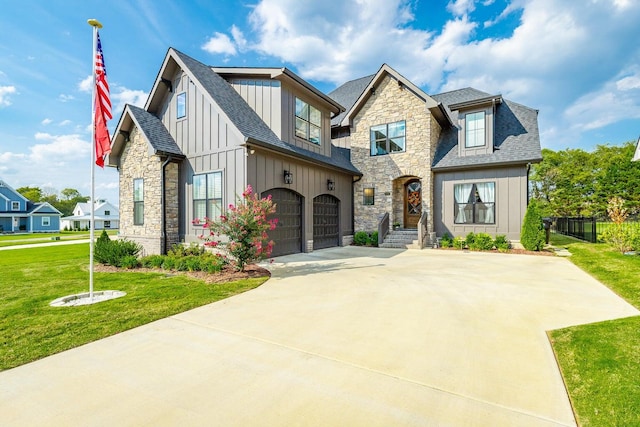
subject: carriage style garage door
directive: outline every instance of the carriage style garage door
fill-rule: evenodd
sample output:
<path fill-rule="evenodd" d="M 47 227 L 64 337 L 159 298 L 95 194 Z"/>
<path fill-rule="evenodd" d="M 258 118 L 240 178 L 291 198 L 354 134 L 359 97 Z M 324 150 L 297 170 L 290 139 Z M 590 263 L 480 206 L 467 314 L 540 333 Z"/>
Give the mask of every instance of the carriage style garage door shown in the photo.
<path fill-rule="evenodd" d="M 318 249 L 339 246 L 339 203 L 338 199 L 330 195 L 321 195 L 314 198 L 313 207 L 313 250 Z"/>
<path fill-rule="evenodd" d="M 276 229 L 269 232 L 269 237 L 274 241 L 275 245 L 273 249 L 272 257 L 301 252 L 302 244 L 302 197 L 295 192 L 285 189 L 272 189 L 262 193 L 262 197 L 271 196 L 274 203 L 276 203 L 276 210 L 275 217 L 279 220 Z"/>

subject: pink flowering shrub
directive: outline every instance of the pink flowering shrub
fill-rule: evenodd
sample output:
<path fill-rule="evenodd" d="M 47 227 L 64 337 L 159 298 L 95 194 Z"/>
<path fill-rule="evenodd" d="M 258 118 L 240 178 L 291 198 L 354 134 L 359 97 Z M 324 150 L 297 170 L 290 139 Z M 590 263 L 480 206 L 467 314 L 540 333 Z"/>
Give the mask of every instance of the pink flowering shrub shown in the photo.
<path fill-rule="evenodd" d="M 268 215 L 275 213 L 276 205 L 272 202 L 270 194 L 267 198 L 259 198 L 257 194 L 253 194 L 253 190 L 250 184 L 242 194 L 242 198 L 237 205 L 230 204 L 226 215 L 222 214 L 216 222 L 205 217 L 204 228 L 209 230 L 209 235 L 204 234 L 199 237 L 205 241 L 205 246 L 217 248 L 225 252 L 233 262 L 237 270 L 244 271 L 245 266 L 270 256 L 273 248 L 274 242 L 269 239 L 267 231 L 275 229 L 278 219 L 267 219 Z M 227 236 L 227 241 L 221 240 L 221 236 Z"/>

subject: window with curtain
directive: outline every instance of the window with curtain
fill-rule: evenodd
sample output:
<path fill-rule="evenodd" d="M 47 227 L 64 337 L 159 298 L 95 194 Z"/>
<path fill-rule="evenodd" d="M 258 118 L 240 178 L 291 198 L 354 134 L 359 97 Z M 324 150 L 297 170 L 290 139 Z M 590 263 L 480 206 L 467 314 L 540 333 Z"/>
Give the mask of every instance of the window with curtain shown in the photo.
<path fill-rule="evenodd" d="M 495 224 L 495 182 L 486 182 L 482 183 L 454 184 L 454 197 L 455 201 L 454 212 L 455 217 L 454 222 L 457 224 Z"/>
<path fill-rule="evenodd" d="M 465 142 L 465 147 L 470 148 L 484 146 L 485 144 L 485 111 L 470 113 L 465 116 L 466 125 Z"/>
<path fill-rule="evenodd" d="M 196 175 L 193 176 L 193 219 L 202 221 L 206 218 L 217 220 L 222 213 L 222 171 Z"/>
<path fill-rule="evenodd" d="M 370 129 L 370 152 L 371 156 L 382 155 L 397 152 L 401 152 L 405 151 L 406 122 L 404 121 L 403 121 L 373 126 Z"/>
<path fill-rule="evenodd" d="M 134 194 L 134 225 L 144 225 L 144 180 L 141 178 L 133 180 Z"/>
<path fill-rule="evenodd" d="M 321 145 L 321 114 L 320 110 L 297 98 L 295 100 L 295 113 L 296 117 L 295 124 L 295 132 L 296 136 L 318 145 Z"/>

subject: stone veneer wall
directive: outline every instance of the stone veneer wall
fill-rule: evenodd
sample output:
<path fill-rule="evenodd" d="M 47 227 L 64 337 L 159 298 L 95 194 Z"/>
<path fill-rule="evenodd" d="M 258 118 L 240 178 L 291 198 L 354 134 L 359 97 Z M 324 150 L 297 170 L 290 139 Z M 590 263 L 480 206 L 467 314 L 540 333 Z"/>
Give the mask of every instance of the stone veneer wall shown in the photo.
<path fill-rule="evenodd" d="M 181 242 L 179 231 L 180 224 L 179 187 L 179 164 L 175 163 L 169 163 L 165 168 L 165 218 L 166 224 L 165 224 L 167 244 L 165 249 L 169 250 L 175 244 L 176 244 Z"/>
<path fill-rule="evenodd" d="M 136 242 L 143 245 L 143 255 L 160 254 L 162 249 L 161 242 L 161 158 L 149 153 L 149 145 L 142 133 L 135 127 L 130 134 L 130 141 L 125 145 L 120 162 L 119 185 L 120 219 L 120 236 Z M 133 219 L 134 204 L 133 197 L 133 179 L 144 178 L 144 223 L 140 225 L 133 225 Z"/>
<path fill-rule="evenodd" d="M 351 154 L 352 162 L 363 174 L 363 178 L 354 185 L 354 203 L 355 231 L 370 231 L 377 230 L 378 217 L 386 212 L 390 213 L 390 225 L 397 221 L 403 225 L 404 183 L 413 177 L 420 178 L 422 187 L 423 210 L 433 210 L 433 181 L 430 167 L 440 131 L 440 127 L 430 113 L 421 99 L 407 88 L 399 86 L 395 79 L 387 75 L 369 98 L 354 120 L 351 135 Z M 394 122 L 406 120 L 406 131 L 405 152 L 376 156 L 370 156 L 370 126 Z M 375 187 L 375 205 L 366 207 L 363 202 L 363 188 Z M 429 230 L 433 230 L 432 219 Z"/>

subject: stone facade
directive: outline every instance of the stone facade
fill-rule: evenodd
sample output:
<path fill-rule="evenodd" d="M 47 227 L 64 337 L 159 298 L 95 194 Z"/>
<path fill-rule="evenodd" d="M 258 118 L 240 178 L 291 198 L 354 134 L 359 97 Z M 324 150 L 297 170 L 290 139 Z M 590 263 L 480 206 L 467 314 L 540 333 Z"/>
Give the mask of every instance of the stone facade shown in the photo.
<path fill-rule="evenodd" d="M 120 237 L 134 241 L 142 245 L 144 255 L 161 253 L 162 248 L 161 231 L 161 158 L 149 153 L 149 145 L 143 134 L 135 127 L 130 134 L 130 141 L 126 144 L 121 157 L 121 167 L 119 177 L 120 223 Z M 142 177 L 144 185 L 144 221 L 142 225 L 134 225 L 134 205 L 133 180 Z"/>
<path fill-rule="evenodd" d="M 354 184 L 354 203 L 355 231 L 370 231 L 377 230 L 378 218 L 385 213 L 390 214 L 390 225 L 397 222 L 404 226 L 404 184 L 415 178 L 420 179 L 422 188 L 422 212 L 429 212 L 433 210 L 433 175 L 431 171 L 431 163 L 441 129 L 439 125 L 426 107 L 425 102 L 405 86 L 399 85 L 396 79 L 388 74 L 375 89 L 354 119 L 350 137 L 352 162 L 363 174 L 363 178 Z M 370 126 L 406 121 L 405 136 L 405 151 L 383 155 L 370 156 Z M 375 188 L 375 205 L 363 205 L 363 192 L 365 188 Z M 428 232 L 433 230 L 433 215 L 429 215 Z"/>

